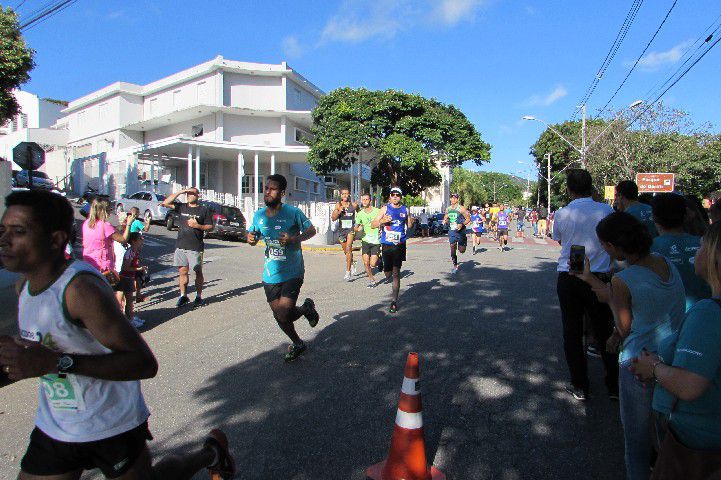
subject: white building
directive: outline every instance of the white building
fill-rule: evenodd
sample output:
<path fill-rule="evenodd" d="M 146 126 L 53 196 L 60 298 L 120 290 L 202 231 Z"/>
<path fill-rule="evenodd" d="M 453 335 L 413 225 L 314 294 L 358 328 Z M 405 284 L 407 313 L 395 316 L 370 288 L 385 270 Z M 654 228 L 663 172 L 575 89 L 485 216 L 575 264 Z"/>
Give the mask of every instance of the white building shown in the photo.
<path fill-rule="evenodd" d="M 219 56 L 209 61 L 146 85 L 118 82 L 70 102 L 61 121 L 67 125 L 69 149 L 71 153 L 74 188 L 78 193 L 91 184 L 115 197 L 122 193 L 138 190 L 143 179 L 160 180 L 159 188 L 175 189 L 190 185 L 201 188 L 205 195 L 250 211 L 262 201 L 263 177 L 275 172 L 283 174 L 289 181 L 287 200 L 295 202 L 324 201 L 328 193 L 324 180 L 313 173 L 307 162 L 308 147 L 301 140 L 310 135 L 311 111 L 324 92 L 285 64 L 261 64 L 226 60 Z M 350 172 L 341 172 L 334 178 L 339 185 L 350 184 Z M 361 169 L 361 188 L 367 187 L 370 177 L 369 169 Z"/>
<path fill-rule="evenodd" d="M 46 162 L 39 170 L 47 173 L 50 178 L 63 186 L 63 180 L 68 174 L 68 165 L 64 147 L 67 143 L 68 133 L 61 125 L 55 125 L 62 117 L 63 103 L 55 100 L 42 99 L 31 93 L 14 89 L 12 93 L 19 105 L 20 111 L 17 115 L 0 128 L 0 157 L 11 160 L 13 155 L 11 150 L 21 142 L 36 142 L 46 150 Z M 17 171 L 22 168 L 13 162 L 12 169 Z"/>

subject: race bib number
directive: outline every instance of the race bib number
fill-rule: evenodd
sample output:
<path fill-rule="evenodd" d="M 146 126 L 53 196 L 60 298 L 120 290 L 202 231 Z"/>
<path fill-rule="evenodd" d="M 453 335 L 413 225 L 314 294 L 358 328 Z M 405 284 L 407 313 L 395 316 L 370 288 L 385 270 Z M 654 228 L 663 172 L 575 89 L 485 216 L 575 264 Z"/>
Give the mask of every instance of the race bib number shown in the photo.
<path fill-rule="evenodd" d="M 48 402 L 53 410 L 72 411 L 83 411 L 85 408 L 79 386 L 74 375 L 67 375 L 66 378 L 61 378 L 56 374 L 50 374 L 41 377 L 41 384 Z"/>
<path fill-rule="evenodd" d="M 386 240 L 391 243 L 395 244 L 399 244 L 401 236 L 401 232 L 395 231 L 386 231 Z"/>
<path fill-rule="evenodd" d="M 275 261 L 286 261 L 286 250 L 284 246 L 280 245 L 279 240 L 272 240 L 268 242 L 268 259 Z"/>
<path fill-rule="evenodd" d="M 353 227 L 353 220 L 351 219 L 345 219 L 341 220 L 341 228 L 344 229 L 352 229 Z"/>

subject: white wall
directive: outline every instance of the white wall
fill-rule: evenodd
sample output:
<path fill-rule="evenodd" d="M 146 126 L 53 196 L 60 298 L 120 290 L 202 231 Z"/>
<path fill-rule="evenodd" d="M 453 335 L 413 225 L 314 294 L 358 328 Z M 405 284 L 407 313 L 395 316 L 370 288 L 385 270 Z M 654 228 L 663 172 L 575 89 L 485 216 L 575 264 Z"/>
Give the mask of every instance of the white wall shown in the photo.
<path fill-rule="evenodd" d="M 262 146 L 263 145 L 279 146 L 285 144 L 281 134 L 281 118 L 249 116 L 244 116 L 224 115 L 224 140 L 237 143 Z"/>
<path fill-rule="evenodd" d="M 69 141 L 73 142 L 100 134 L 118 129 L 120 125 L 121 98 L 119 93 L 115 95 L 93 103 L 79 110 L 70 113 L 67 118 L 70 135 Z"/>
<path fill-rule="evenodd" d="M 242 108 L 265 110 L 281 110 L 285 108 L 284 93 L 282 86 L 282 79 L 279 77 L 270 77 L 224 72 L 223 76 L 224 80 L 223 91 L 223 105 Z"/>
<path fill-rule="evenodd" d="M 38 115 L 37 126 L 29 125 L 30 128 L 48 128 L 55 124 L 55 122 L 63 116 L 62 111 L 65 106 L 45 100 L 40 100 L 38 103 Z"/>
<path fill-rule="evenodd" d="M 286 109 L 291 110 L 310 111 L 314 109 L 317 104 L 317 99 L 301 86 L 290 79 L 286 79 Z"/>
<path fill-rule="evenodd" d="M 145 96 L 143 100 L 143 117 L 145 120 L 169 113 L 175 111 L 182 110 L 192 106 L 201 105 L 217 105 L 216 92 L 218 77 L 213 73 L 211 73 L 200 77 L 194 78 L 176 86 L 170 87 L 155 93 Z"/>
<path fill-rule="evenodd" d="M 143 98 L 139 95 L 120 93 L 119 106 L 118 126 L 123 126 L 141 121 L 143 118 Z"/>
<path fill-rule="evenodd" d="M 187 121 L 172 124 L 166 127 L 155 129 L 145 132 L 144 143 L 149 143 L 157 140 L 179 135 L 191 136 L 192 129 L 192 125 L 203 124 L 203 135 L 198 138 L 211 140 L 215 139 L 215 115 L 209 115 Z"/>

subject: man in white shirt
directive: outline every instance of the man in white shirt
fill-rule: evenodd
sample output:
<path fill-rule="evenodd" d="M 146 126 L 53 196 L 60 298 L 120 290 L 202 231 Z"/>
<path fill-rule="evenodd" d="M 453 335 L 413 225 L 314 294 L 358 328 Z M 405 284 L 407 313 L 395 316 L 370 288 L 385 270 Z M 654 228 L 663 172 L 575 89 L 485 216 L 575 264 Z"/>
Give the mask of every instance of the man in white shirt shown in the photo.
<path fill-rule="evenodd" d="M 418 216 L 418 221 L 420 226 L 421 234 L 424 238 L 425 237 L 429 236 L 429 216 L 425 209 L 422 209 L 421 213 Z"/>
<path fill-rule="evenodd" d="M 601 245 L 596 233 L 596 226 L 604 218 L 613 212 L 613 208 L 607 204 L 594 201 L 591 197 L 593 190 L 592 176 L 585 170 L 573 169 L 567 173 L 567 190 L 572 202 L 555 213 L 553 238 L 561 244 L 561 252 L 558 263 L 558 274 L 557 291 L 562 315 L 564 347 L 565 355 L 571 378 L 571 383 L 566 389 L 579 401 L 587 400 L 589 386 L 586 359 L 583 348 L 583 317 L 585 313 L 588 317 L 599 344 L 606 372 L 605 381 L 610 398 L 617 399 L 618 391 L 618 376 L 617 355 L 606 352 L 605 345 L 612 332 L 614 324 L 612 312 L 607 304 L 599 302 L 595 294 L 587 284 L 569 273 L 569 264 L 571 245 L 585 246 L 585 253 L 589 260 L 591 271 L 605 282 L 610 282 L 610 258 Z"/>

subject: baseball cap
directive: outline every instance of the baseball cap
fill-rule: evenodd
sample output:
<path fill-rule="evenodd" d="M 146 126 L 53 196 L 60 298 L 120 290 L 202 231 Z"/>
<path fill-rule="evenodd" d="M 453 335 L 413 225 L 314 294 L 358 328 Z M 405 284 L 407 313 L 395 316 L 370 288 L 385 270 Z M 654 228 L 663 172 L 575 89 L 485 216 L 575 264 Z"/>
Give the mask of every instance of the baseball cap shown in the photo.
<path fill-rule="evenodd" d="M 403 195 L 402 190 L 398 187 L 392 187 L 390 191 L 390 193 L 397 193 L 401 195 Z"/>
<path fill-rule="evenodd" d="M 450 197 L 457 197 L 457 198 L 459 197 L 458 193 L 454 192 L 453 191 L 450 195 Z"/>

